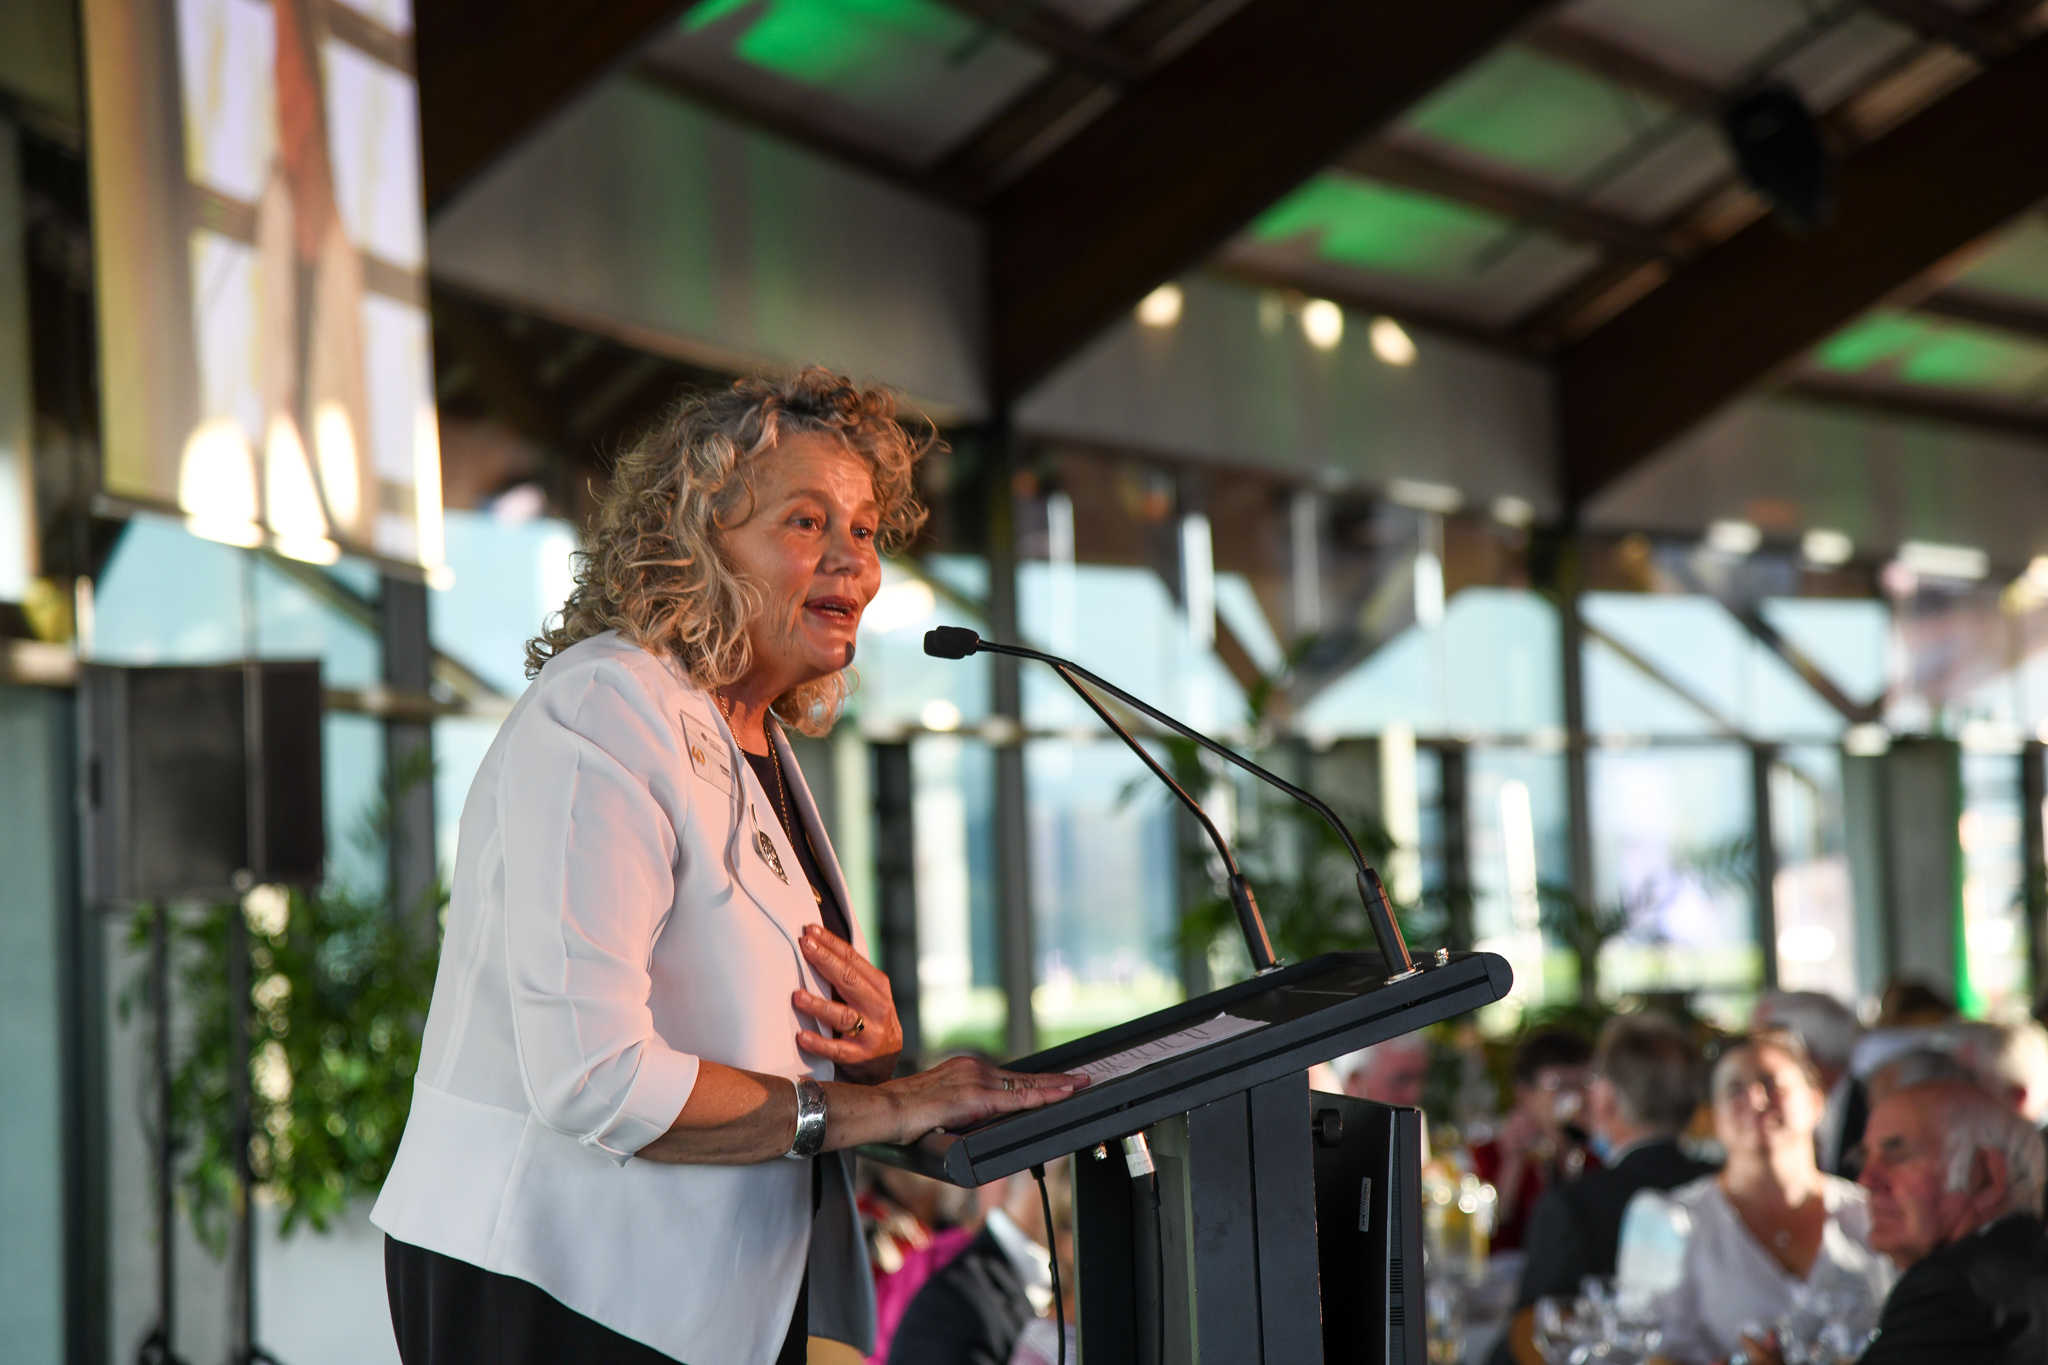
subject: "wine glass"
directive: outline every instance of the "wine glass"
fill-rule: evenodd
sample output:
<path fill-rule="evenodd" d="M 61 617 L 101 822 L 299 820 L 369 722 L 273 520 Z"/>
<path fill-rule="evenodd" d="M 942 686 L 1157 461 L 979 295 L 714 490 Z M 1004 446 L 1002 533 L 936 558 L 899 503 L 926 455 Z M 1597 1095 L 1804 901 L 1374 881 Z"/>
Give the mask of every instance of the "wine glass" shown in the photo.
<path fill-rule="evenodd" d="M 1574 1319 L 1561 1297 L 1548 1296 L 1536 1300 L 1534 1316 L 1533 1344 L 1547 1365 L 1567 1365 L 1574 1346 L 1578 1344 Z"/>

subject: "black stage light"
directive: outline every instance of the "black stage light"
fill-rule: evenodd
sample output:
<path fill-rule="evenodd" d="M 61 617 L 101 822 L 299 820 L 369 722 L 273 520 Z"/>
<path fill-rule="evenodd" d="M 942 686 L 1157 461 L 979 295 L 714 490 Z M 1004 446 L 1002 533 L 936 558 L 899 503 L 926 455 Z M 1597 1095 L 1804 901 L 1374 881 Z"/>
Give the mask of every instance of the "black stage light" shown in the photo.
<path fill-rule="evenodd" d="M 1771 202 L 1776 217 L 1789 231 L 1802 236 L 1824 227 L 1832 218 L 1833 158 L 1822 139 L 1818 124 L 1799 94 L 1788 86 L 1775 83 L 1756 88 L 1729 101 L 1722 113 L 1722 126 L 1745 182 Z"/>

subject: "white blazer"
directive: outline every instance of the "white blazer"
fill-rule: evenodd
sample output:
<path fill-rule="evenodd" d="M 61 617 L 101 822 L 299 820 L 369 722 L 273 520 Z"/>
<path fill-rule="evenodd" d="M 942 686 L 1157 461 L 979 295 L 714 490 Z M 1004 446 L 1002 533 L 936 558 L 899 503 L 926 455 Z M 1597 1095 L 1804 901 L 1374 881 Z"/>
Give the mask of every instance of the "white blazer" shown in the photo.
<path fill-rule="evenodd" d="M 486 755 L 464 806 L 444 940 L 409 1121 L 371 1220 L 393 1238 L 533 1283 L 579 1313 L 690 1365 L 771 1365 L 783 1342 L 809 1256 L 811 1333 L 873 1349 L 872 1289 L 846 1159 L 822 1156 L 824 1203 L 813 1226 L 809 1164 L 776 1159 L 749 1166 L 673 1165 L 631 1158 L 669 1127 L 693 1090 L 701 1058 L 772 1075 L 832 1078 L 833 1065 L 796 1047 L 798 1028 L 817 1027 L 790 1004 L 796 987 L 829 994 L 797 949 L 800 931 L 820 915 L 772 806 L 711 698 L 673 666 L 607 631 L 552 658 L 512 710 Z M 778 752 L 819 862 L 851 919 L 845 883 L 799 768 L 778 732 Z M 765 834 L 788 881 L 757 846 Z"/>

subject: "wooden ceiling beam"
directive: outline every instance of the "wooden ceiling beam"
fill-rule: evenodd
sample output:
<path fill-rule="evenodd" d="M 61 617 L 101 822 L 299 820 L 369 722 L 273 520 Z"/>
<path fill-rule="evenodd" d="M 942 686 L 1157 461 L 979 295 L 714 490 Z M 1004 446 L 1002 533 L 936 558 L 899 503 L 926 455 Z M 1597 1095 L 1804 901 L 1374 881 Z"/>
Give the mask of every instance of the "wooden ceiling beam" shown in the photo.
<path fill-rule="evenodd" d="M 1967 427 L 2048 444 L 2048 409 L 1987 396 L 1842 377 L 1804 374 L 1783 385 L 1778 392 L 1831 405 L 1853 407 L 1885 414 Z"/>
<path fill-rule="evenodd" d="M 1158 284 L 1193 266 L 1264 210 L 1546 8 L 1546 0 L 1466 0 L 1454 5 L 1330 5 L 1324 0 L 1245 0 L 993 197 L 987 207 L 991 332 L 991 387 L 1000 402 L 1016 397 Z"/>
<path fill-rule="evenodd" d="M 1547 230 L 1562 236 L 1600 245 L 1640 259 L 1670 254 L 1653 229 L 1588 205 L 1559 206 L 1557 191 L 1542 181 L 1472 159 L 1403 141 L 1376 140 L 1351 149 L 1335 163 L 1337 169 L 1469 206 L 1519 222 L 1543 221 Z"/>
<path fill-rule="evenodd" d="M 2048 307 L 1989 293 L 1967 286 L 1950 286 L 1928 295 L 1914 305 L 1916 311 L 2007 332 L 2041 341 L 2048 341 Z"/>
<path fill-rule="evenodd" d="M 1524 39 L 1524 44 L 1545 55 L 1677 109 L 1700 110 L 1714 107 L 1723 93 L 1709 77 L 1667 63 L 1581 23 L 1556 16 L 1533 26 Z"/>
<path fill-rule="evenodd" d="M 1925 38 L 1943 42 L 1984 62 L 1994 61 L 2011 47 L 2011 35 L 1939 0 L 1861 0 L 1864 8 Z"/>
<path fill-rule="evenodd" d="M 1136 79 L 1147 66 L 1142 55 L 1123 46 L 1111 36 L 1083 27 L 1048 5 L 1013 0 L 941 0 L 946 5 L 983 26 L 982 42 L 995 37 L 1009 37 L 1064 65 L 1104 82 L 1120 84 Z"/>
<path fill-rule="evenodd" d="M 1819 115 L 1839 156 L 1871 142 L 1976 75 L 1976 66 L 1945 47 L 1921 46 L 1900 55 L 1864 86 Z M 1593 330 L 1667 277 L 1666 265 L 1623 255 L 1603 263 L 1538 307 L 1512 329 L 1523 344 L 1545 354 Z M 1738 178 L 1732 177 L 1711 186 L 1655 227 L 1653 233 L 1665 252 L 1684 262 L 1730 237 L 1768 212 L 1768 205 Z"/>
<path fill-rule="evenodd" d="M 416 8 L 414 49 L 419 85 L 422 173 L 427 205 L 431 211 L 575 95 L 627 58 L 642 41 L 682 13 L 695 0 L 422 0 Z"/>
<path fill-rule="evenodd" d="M 1559 353 L 1558 396 L 1568 502 L 1577 508 L 1726 402 L 1943 260 L 2048 197 L 2048 37 L 2040 37 L 1881 138 L 1842 159 L 1837 173 L 1835 221 L 1807 237 L 1793 237 L 1772 218 L 1760 219 L 1699 256 L 1670 279 Z"/>
<path fill-rule="evenodd" d="M 875 177 L 920 194 L 943 197 L 940 187 L 920 172 L 877 150 L 868 141 L 850 136 L 826 120 L 803 117 L 762 98 L 749 98 L 744 80 L 716 86 L 663 60 L 659 53 L 649 53 L 628 67 L 629 77 L 678 98 L 805 147 Z"/>
<path fill-rule="evenodd" d="M 935 167 L 933 176 L 952 197 L 973 205 L 984 201 L 1012 177 L 1117 97 L 1121 87 L 1071 67 L 1053 70 L 1018 95 Z M 1231 0 L 1142 0 L 1130 11 L 1112 22 L 1100 37 L 1124 52 L 1138 55 L 1148 68 L 1169 55 L 1175 36 L 1195 26 L 1207 10 Z"/>
<path fill-rule="evenodd" d="M 1362 284 L 1352 284 L 1343 277 L 1350 273 L 1333 269 L 1328 278 L 1309 279 L 1260 257 L 1227 246 L 1204 263 L 1204 272 L 1217 278 L 1292 295 L 1329 299 L 1355 314 L 1384 315 L 1411 326 L 1449 336 L 1489 350 L 1534 358 L 1534 353 L 1518 345 L 1515 340 L 1458 314 L 1375 292 Z"/>

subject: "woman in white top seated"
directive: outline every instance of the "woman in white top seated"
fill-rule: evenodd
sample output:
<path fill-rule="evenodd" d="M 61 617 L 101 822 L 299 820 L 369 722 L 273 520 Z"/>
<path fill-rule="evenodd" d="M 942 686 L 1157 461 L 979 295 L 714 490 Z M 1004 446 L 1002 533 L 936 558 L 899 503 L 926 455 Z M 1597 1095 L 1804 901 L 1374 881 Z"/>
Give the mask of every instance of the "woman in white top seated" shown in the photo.
<path fill-rule="evenodd" d="M 902 549 L 922 521 L 911 478 L 925 446 L 898 423 L 891 396 L 814 369 L 777 382 L 751 380 L 691 400 L 615 466 L 562 618 L 528 648 L 534 678 L 485 756 L 463 810 L 444 941 L 407 1131 L 372 1219 L 388 1234 L 386 1268 L 395 1329 L 405 1365 L 782 1365 L 871 1352 L 874 1305 L 845 1151 L 864 1142 L 898 1142 L 1070 1094 L 1076 1077 L 1019 1075 L 965 1057 L 892 1081 L 902 1038 L 886 977 L 868 962 L 841 872 L 781 726 L 821 735 L 842 707 L 861 613 L 880 586 L 879 553 Z"/>
<path fill-rule="evenodd" d="M 1665 1330 L 1661 1356 L 1686 1363 L 1724 1361 L 1739 1350 L 1744 1335 L 1770 1329 L 1804 1300 L 1819 1296 L 1840 1312 L 1874 1314 L 1891 1287 L 1891 1264 L 1869 1248 L 1866 1197 L 1862 1188 L 1817 1169 L 1814 1137 L 1826 1104 L 1816 1072 L 1796 1034 L 1765 1030 L 1729 1044 L 1712 1073 L 1712 1109 L 1716 1135 L 1728 1154 L 1724 1170 L 1668 1192 L 1638 1192 L 1625 1214 L 1618 1260 L 1618 1286 L 1623 1295 L 1655 1294 L 1654 1317 Z"/>

